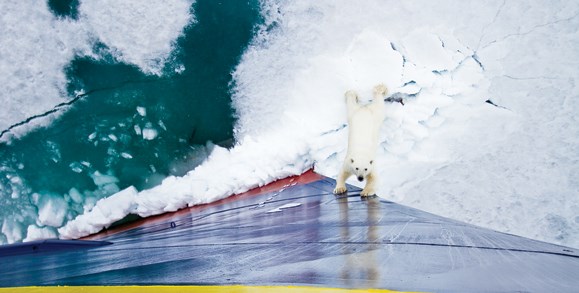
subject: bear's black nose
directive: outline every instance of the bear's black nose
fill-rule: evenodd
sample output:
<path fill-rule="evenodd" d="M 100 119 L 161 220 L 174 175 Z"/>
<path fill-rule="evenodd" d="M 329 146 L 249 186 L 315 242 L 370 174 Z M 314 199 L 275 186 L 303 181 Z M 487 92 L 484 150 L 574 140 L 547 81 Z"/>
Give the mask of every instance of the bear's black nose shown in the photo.
<path fill-rule="evenodd" d="M 363 181 L 364 178 L 361 176 L 360 176 L 357 178 L 360 182 Z"/>

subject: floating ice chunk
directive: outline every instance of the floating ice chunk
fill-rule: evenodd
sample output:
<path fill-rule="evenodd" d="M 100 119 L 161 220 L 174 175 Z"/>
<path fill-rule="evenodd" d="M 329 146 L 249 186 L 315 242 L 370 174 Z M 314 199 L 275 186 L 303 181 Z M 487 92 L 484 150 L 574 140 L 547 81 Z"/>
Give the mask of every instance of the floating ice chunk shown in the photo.
<path fill-rule="evenodd" d="M 108 153 L 109 157 L 118 157 L 118 153 L 116 149 L 112 147 L 109 147 L 107 150 L 107 155 Z"/>
<path fill-rule="evenodd" d="M 71 188 L 68 194 L 72 201 L 76 203 L 82 203 L 83 199 L 83 195 L 75 188 Z"/>
<path fill-rule="evenodd" d="M 181 64 L 174 69 L 175 73 L 179 74 L 185 71 L 185 69 L 186 69 L 184 65 Z"/>
<path fill-rule="evenodd" d="M 32 225 L 28 226 L 26 237 L 23 241 L 24 242 L 34 241 L 36 240 L 51 239 L 58 238 L 57 232 L 55 228 L 53 227 L 39 227 L 36 225 Z"/>
<path fill-rule="evenodd" d="M 137 135 L 141 135 L 142 134 L 142 130 L 140 126 L 138 125 L 134 125 L 134 130 Z"/>
<path fill-rule="evenodd" d="M 38 217 L 37 221 L 40 226 L 47 226 L 58 227 L 62 226 L 64 219 L 68 209 L 68 205 L 64 198 L 61 195 L 52 193 L 45 194 L 39 195 L 37 206 L 38 210 Z"/>
<path fill-rule="evenodd" d="M 131 159 L 134 157 L 130 154 L 125 152 L 122 152 L 121 155 L 123 158 L 127 159 Z"/>
<path fill-rule="evenodd" d="M 74 162 L 69 165 L 69 166 L 73 172 L 77 173 L 81 173 L 83 171 L 82 166 L 81 164 L 77 162 Z"/>
<path fill-rule="evenodd" d="M 117 136 L 113 134 L 109 134 L 108 137 L 109 139 L 115 142 L 119 140 L 118 139 Z"/>
<path fill-rule="evenodd" d="M 24 230 L 21 223 L 11 218 L 5 218 L 3 222 L 2 229 L 2 233 L 6 236 L 8 243 L 13 243 L 19 241 L 23 238 L 23 234 Z"/>
<path fill-rule="evenodd" d="M 61 159 L 62 156 L 60 150 L 59 145 L 56 143 L 51 141 L 47 141 L 45 144 L 47 149 L 48 150 L 52 161 L 53 161 L 56 163 L 58 163 Z"/>
<path fill-rule="evenodd" d="M 164 131 L 168 131 L 167 130 L 166 126 L 162 120 L 160 120 L 159 119 L 158 124 Z"/>
<path fill-rule="evenodd" d="M 147 111 L 145 107 L 138 106 L 136 109 L 139 115 L 143 117 L 145 117 L 147 115 Z"/>
<path fill-rule="evenodd" d="M 13 184 L 21 185 L 23 182 L 21 178 L 17 176 L 6 176 L 9 177 L 10 182 Z"/>
<path fill-rule="evenodd" d="M 271 210 L 266 213 L 271 213 L 280 212 L 284 209 L 286 209 L 301 206 L 301 203 L 297 202 L 293 202 L 295 203 L 291 203 L 285 204 L 277 208 Z"/>
<path fill-rule="evenodd" d="M 98 133 L 95 132 L 91 133 L 88 137 L 89 141 L 93 141 L 97 136 L 97 134 Z"/>
<path fill-rule="evenodd" d="M 144 128 L 142 134 L 144 139 L 149 140 L 153 140 L 158 136 L 158 132 L 156 129 L 152 128 Z"/>
<path fill-rule="evenodd" d="M 84 198 L 83 203 L 83 211 L 86 212 L 90 211 L 96 204 L 97 200 L 93 195 L 88 195 Z"/>
<path fill-rule="evenodd" d="M 114 177 L 116 176 L 101 174 L 100 172 L 96 171 L 91 175 L 91 177 L 96 185 L 100 187 L 106 185 L 111 184 L 115 184 L 119 182 L 118 178 Z"/>
<path fill-rule="evenodd" d="M 75 97 L 82 96 L 86 95 L 86 91 L 83 89 L 79 89 L 81 90 L 76 90 L 74 91 L 74 95 Z"/>

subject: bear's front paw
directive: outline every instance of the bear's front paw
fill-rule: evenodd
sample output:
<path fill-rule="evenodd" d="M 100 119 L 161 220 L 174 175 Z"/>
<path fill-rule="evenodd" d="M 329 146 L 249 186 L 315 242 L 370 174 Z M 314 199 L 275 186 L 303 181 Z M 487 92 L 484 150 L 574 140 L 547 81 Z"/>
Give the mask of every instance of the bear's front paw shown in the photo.
<path fill-rule="evenodd" d="M 341 194 L 347 192 L 347 188 L 344 186 L 338 186 L 334 189 L 333 193 L 336 194 Z"/>
<path fill-rule="evenodd" d="M 372 189 L 363 189 L 361 193 L 359 194 L 363 197 L 372 196 L 376 195 L 375 191 Z"/>

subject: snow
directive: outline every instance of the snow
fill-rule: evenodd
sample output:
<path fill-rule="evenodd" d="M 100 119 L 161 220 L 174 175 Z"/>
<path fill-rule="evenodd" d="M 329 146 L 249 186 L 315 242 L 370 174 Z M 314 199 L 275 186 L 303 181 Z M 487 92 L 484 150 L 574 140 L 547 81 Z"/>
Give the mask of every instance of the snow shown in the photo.
<path fill-rule="evenodd" d="M 317 172 L 335 178 L 345 155 L 348 131 L 343 93 L 349 89 L 357 90 L 367 101 L 373 85 L 384 82 L 393 94 L 405 97 L 405 105 L 389 103 L 387 118 L 382 127 L 377 161 L 380 172 L 378 195 L 386 199 L 448 217 L 497 230 L 579 248 L 579 122 L 579 90 L 576 85 L 579 78 L 579 2 L 565 0 L 547 3 L 540 1 L 408 1 L 386 4 L 382 1 L 308 0 L 284 1 L 263 1 L 265 24 L 233 73 L 234 80 L 233 105 L 239 118 L 235 130 L 237 143 L 231 150 L 215 146 L 206 162 L 181 177 L 169 176 L 159 186 L 139 192 L 130 188 L 97 202 L 95 206 L 58 230 L 61 238 L 76 238 L 93 233 L 130 213 L 146 217 L 216 200 L 257 187 L 287 176 L 300 174 L 313 166 Z M 25 228 L 11 221 L 2 225 L 3 233 L 13 240 L 21 236 Z M 119 57 L 132 61 L 130 53 Z M 145 136 L 146 128 L 134 129 Z M 350 184 L 361 185 L 353 179 Z"/>
<path fill-rule="evenodd" d="M 302 173 L 312 166 L 312 162 L 307 159 L 307 154 L 309 150 L 307 143 L 295 143 L 296 137 L 302 135 L 298 133 L 293 136 L 285 136 L 278 133 L 271 133 L 263 136 L 258 140 L 248 137 L 231 150 L 215 146 L 206 162 L 182 177 L 176 177 L 172 176 L 165 179 L 160 186 L 140 192 L 136 201 L 137 205 L 136 213 L 144 217 L 167 212 L 175 211 L 181 208 L 212 202 L 234 194 L 243 192 L 289 176 Z"/>
<path fill-rule="evenodd" d="M 59 235 L 87 235 L 98 232 L 104 228 L 106 228 L 116 221 L 120 220 L 133 211 L 135 207 L 135 197 L 137 194 L 137 190 L 133 187 L 129 187 L 107 198 L 100 199 L 90 211 L 78 216 L 74 220 L 69 222 L 63 227 L 58 229 Z"/>
<path fill-rule="evenodd" d="M 144 73 L 161 75 L 163 67 L 173 51 L 176 40 L 181 34 L 183 28 L 193 21 L 189 12 L 193 1 L 189 0 L 149 0 L 146 5 L 139 1 L 98 0 L 100 1 L 83 1 L 79 9 L 83 19 L 96 37 L 108 47 L 112 55 L 121 62 L 137 65 Z"/>
<path fill-rule="evenodd" d="M 68 210 L 68 204 L 60 195 L 56 194 L 33 194 L 33 204 L 37 205 L 38 211 L 38 217 L 37 221 L 38 225 L 43 226 L 59 227 L 62 226 L 65 217 Z"/>
<path fill-rule="evenodd" d="M 23 241 L 23 242 L 27 242 L 31 241 L 49 239 L 57 239 L 58 237 L 56 230 L 52 227 L 39 227 L 34 225 L 30 225 L 27 229 L 26 237 Z"/>
<path fill-rule="evenodd" d="M 2 232 L 9 244 L 20 240 L 23 238 L 24 232 L 23 224 L 15 219 L 5 218 L 2 224 Z"/>
<path fill-rule="evenodd" d="M 90 52 L 90 44 L 88 35 L 83 26 L 67 19 L 57 19 L 51 13 L 45 1 L 30 3 L 15 1 L 0 1 L 0 38 L 3 44 L 0 48 L 0 82 L 3 86 L 0 90 L 0 94 L 3 98 L 3 104 L 0 108 L 0 129 L 3 130 L 14 124 L 34 115 L 40 114 L 65 100 L 63 93 L 67 82 L 64 69 L 77 53 Z M 50 121 L 45 121 L 40 125 L 46 125 Z M 16 132 L 15 136 L 23 133 Z"/>

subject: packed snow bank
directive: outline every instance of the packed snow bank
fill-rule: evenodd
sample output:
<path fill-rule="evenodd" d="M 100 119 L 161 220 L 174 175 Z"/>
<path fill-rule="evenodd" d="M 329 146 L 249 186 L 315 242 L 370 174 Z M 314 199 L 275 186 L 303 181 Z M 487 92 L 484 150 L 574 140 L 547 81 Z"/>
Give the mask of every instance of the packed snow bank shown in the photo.
<path fill-rule="evenodd" d="M 78 237 L 95 233 L 109 226 L 113 223 L 122 219 L 135 209 L 135 198 L 138 192 L 134 187 L 130 187 L 106 198 L 100 199 L 90 211 L 80 215 L 73 220 L 68 222 L 64 227 L 57 229 L 61 235 L 79 235 Z"/>
<path fill-rule="evenodd" d="M 382 197 L 441 215 L 498 230 L 579 248 L 579 124 L 576 117 L 579 112 L 577 81 L 579 2 L 563 1 L 547 5 L 540 1 L 528 2 L 481 1 L 477 2 L 438 1 L 434 3 L 419 1 L 386 4 L 382 1 L 298 1 L 263 1 L 266 22 L 234 73 L 235 83 L 233 104 L 239 116 L 236 132 L 238 143 L 232 150 L 216 148 L 206 162 L 183 177 L 169 177 L 158 187 L 134 195 L 134 209 L 122 211 L 147 216 L 212 201 L 304 171 L 312 165 L 324 175 L 335 177 L 345 156 L 347 131 L 343 93 L 349 89 L 357 90 L 368 100 L 373 84 L 385 82 L 393 93 L 403 93 L 405 105 L 389 104 L 387 119 L 382 128 L 379 156 L 380 182 L 378 193 Z M 90 222 L 71 222 L 59 231 L 63 237 L 79 237 L 92 230 L 74 226 L 99 226 L 97 218 Z"/>

